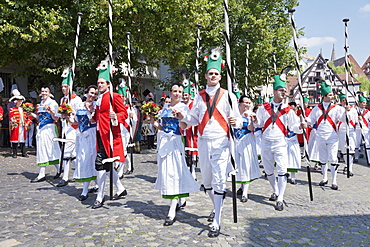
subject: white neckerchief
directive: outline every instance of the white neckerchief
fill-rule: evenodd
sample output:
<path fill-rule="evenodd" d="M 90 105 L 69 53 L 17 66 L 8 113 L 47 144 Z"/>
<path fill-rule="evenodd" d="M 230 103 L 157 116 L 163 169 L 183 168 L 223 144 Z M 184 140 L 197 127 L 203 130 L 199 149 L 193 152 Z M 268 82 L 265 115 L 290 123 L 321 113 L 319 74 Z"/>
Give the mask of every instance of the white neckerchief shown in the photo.
<path fill-rule="evenodd" d="M 277 111 L 282 104 L 282 102 L 278 103 L 277 103 L 272 100 L 271 103 L 272 103 L 274 112 L 278 112 Z"/>
<path fill-rule="evenodd" d="M 103 95 L 109 92 L 109 90 L 107 90 L 107 91 L 98 95 L 98 98 L 96 102 L 96 105 L 100 107 L 101 105 Z"/>
<path fill-rule="evenodd" d="M 322 103 L 325 110 L 330 106 L 328 105 L 332 103 L 331 102 L 324 102 Z"/>
<path fill-rule="evenodd" d="M 213 97 L 215 94 L 218 88 L 220 88 L 220 84 L 218 83 L 216 86 L 210 87 L 207 85 L 206 88 L 206 93 L 211 97 Z"/>

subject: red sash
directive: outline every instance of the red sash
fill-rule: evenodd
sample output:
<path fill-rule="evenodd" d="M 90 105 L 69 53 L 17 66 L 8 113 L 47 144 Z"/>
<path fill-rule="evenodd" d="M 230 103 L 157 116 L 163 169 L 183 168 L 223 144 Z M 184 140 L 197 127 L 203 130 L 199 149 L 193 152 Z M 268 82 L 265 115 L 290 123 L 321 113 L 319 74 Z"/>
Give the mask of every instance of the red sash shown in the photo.
<path fill-rule="evenodd" d="M 366 111 L 365 109 L 362 115 L 360 112 L 360 116 L 361 116 L 363 121 L 366 126 L 367 127 L 368 127 L 368 123 L 369 124 L 367 120 L 366 120 L 364 116 L 366 115 L 369 110 L 370 109 L 366 109 Z"/>
<path fill-rule="evenodd" d="M 354 120 L 351 120 L 350 119 L 349 124 L 353 126 L 353 128 L 356 128 L 356 124 L 352 121 Z M 340 122 L 338 125 L 338 129 L 339 129 L 341 125 L 343 122 Z"/>
<path fill-rule="evenodd" d="M 227 90 L 220 88 L 220 94 L 216 101 L 214 111 L 212 115 L 215 119 L 217 121 L 227 134 L 229 138 L 229 128 L 228 124 L 222 115 L 217 108 L 217 106 L 224 93 Z M 203 135 L 203 132 L 205 127 L 210 119 L 209 114 L 209 110 L 207 107 L 207 109 L 200 124 L 199 123 L 198 128 L 200 135 Z M 206 92 L 207 91 L 203 90 L 199 93 L 203 100 L 206 105 Z M 211 98 L 208 102 L 212 105 L 214 98 Z"/>
<path fill-rule="evenodd" d="M 323 105 L 321 104 L 318 105 L 319 109 L 321 109 L 323 113 L 318 120 L 317 125 L 317 129 L 322 121 L 323 120 L 327 120 L 331 125 L 335 131 L 337 131 L 336 126 L 334 122 L 330 116 L 328 115 L 329 111 L 333 109 L 336 105 L 334 104 L 333 103 L 327 111 L 323 109 Z"/>
<path fill-rule="evenodd" d="M 287 113 L 288 113 L 291 108 L 292 107 L 288 106 L 280 110 L 276 116 L 276 118 L 274 124 L 276 124 L 285 136 L 287 134 L 287 130 L 285 126 L 281 120 L 280 117 Z M 263 129 L 266 130 L 269 126 L 269 125 L 273 123 L 272 114 L 272 109 L 270 103 L 265 102 L 263 105 L 267 112 L 270 114 L 270 118 L 268 118 L 264 125 Z"/>

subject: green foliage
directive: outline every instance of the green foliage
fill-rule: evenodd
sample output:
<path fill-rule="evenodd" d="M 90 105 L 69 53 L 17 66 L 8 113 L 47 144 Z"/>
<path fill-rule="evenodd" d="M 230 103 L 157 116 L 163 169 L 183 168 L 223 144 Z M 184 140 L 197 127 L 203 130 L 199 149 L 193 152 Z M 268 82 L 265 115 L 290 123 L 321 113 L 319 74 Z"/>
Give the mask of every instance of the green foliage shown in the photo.
<path fill-rule="evenodd" d="M 75 86 L 81 86 L 95 83 L 97 74 L 95 69 L 98 63 L 107 56 L 108 48 L 108 1 L 98 0 L 63 1 L 43 0 L 5 0 L 0 5 L 0 44 L 1 54 L 0 67 L 15 64 L 24 68 L 20 73 L 31 77 L 35 84 L 40 83 L 60 84 L 60 73 L 65 66 L 71 65 L 77 24 L 77 12 L 83 12 L 76 65 L 77 69 Z M 193 77 L 195 68 L 197 24 L 202 24 L 201 37 L 202 55 L 207 53 L 209 48 L 216 46 L 224 46 L 225 41 L 222 33 L 225 29 L 222 0 L 139 0 L 114 0 L 113 5 L 113 49 L 119 54 L 114 63 L 127 62 L 127 47 L 126 32 L 131 32 L 132 53 L 131 58 L 133 68 L 140 71 L 141 64 L 136 61 L 145 56 L 148 66 L 158 66 L 161 60 L 176 72 L 183 66 L 187 67 Z M 276 52 L 278 73 L 285 66 L 294 64 L 292 47 L 290 45 L 292 34 L 291 27 L 287 10 L 298 5 L 298 0 L 243 0 L 231 0 L 229 6 L 231 53 L 236 59 L 236 77 L 242 89 L 244 84 L 246 43 L 251 41 L 249 53 L 249 85 L 259 85 L 264 83 L 266 76 L 274 76 L 266 73 L 268 67 L 273 72 L 272 52 Z M 179 72 L 174 75 L 173 81 L 182 79 Z M 201 75 L 205 72 L 201 69 Z"/>
<path fill-rule="evenodd" d="M 370 80 L 367 78 L 363 76 L 360 76 L 356 78 L 361 84 L 360 87 L 360 91 L 364 92 L 366 91 L 369 95 L 370 89 Z"/>

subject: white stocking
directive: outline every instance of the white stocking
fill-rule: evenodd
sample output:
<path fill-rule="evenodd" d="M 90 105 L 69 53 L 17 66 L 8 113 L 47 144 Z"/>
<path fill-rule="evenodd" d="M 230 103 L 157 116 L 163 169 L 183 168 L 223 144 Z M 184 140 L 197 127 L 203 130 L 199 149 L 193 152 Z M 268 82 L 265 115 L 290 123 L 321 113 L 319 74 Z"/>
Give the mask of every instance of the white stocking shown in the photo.
<path fill-rule="evenodd" d="M 284 174 L 283 176 L 278 176 L 278 183 L 277 181 L 279 192 L 278 196 L 277 201 L 281 201 L 282 203 L 283 199 L 283 198 L 287 182 L 287 178 Z"/>

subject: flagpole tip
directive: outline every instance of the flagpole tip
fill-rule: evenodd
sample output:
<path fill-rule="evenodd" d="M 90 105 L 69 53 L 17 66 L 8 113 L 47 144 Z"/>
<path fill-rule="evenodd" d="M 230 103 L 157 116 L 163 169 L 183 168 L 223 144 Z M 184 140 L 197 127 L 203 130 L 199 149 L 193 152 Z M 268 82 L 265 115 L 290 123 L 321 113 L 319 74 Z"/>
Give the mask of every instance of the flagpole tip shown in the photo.
<path fill-rule="evenodd" d="M 288 12 L 290 13 L 294 13 L 296 10 L 292 8 L 293 9 L 289 9 Z"/>
<path fill-rule="evenodd" d="M 342 19 L 344 20 L 342 21 L 346 23 L 350 21 L 349 20 L 348 18 L 344 18 L 346 19 Z"/>
<path fill-rule="evenodd" d="M 202 25 L 200 24 L 196 24 L 197 29 L 198 28 L 202 28 Z"/>
<path fill-rule="evenodd" d="M 84 15 L 80 12 L 78 12 L 77 14 L 78 16 L 82 16 Z"/>
<path fill-rule="evenodd" d="M 131 32 L 126 32 L 126 35 L 131 35 Z"/>
<path fill-rule="evenodd" d="M 251 42 L 250 41 L 246 41 L 246 44 L 249 45 L 250 45 Z"/>

